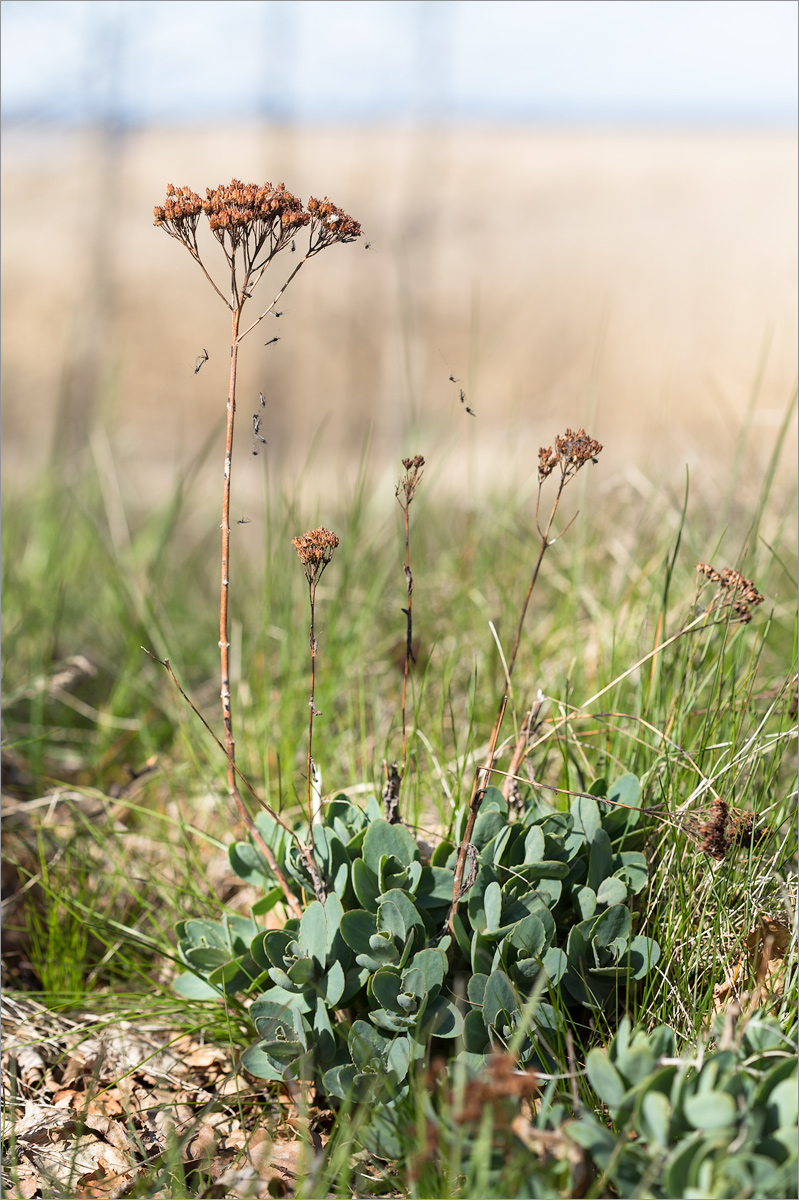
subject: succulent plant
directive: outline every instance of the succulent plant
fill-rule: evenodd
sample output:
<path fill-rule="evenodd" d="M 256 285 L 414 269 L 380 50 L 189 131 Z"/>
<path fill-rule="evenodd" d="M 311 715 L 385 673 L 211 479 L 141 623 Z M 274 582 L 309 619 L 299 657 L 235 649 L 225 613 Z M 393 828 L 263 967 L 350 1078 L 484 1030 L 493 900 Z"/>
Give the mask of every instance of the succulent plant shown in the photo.
<path fill-rule="evenodd" d="M 684 1059 L 675 1058 L 675 1036 L 667 1026 L 649 1032 L 633 1031 L 625 1018 L 607 1050 L 592 1049 L 587 1056 L 587 1076 L 599 1100 L 606 1105 L 618 1130 L 613 1132 L 591 1112 L 565 1126 L 566 1134 L 589 1154 L 594 1166 L 622 1197 L 784 1197 L 796 1195 L 797 1161 L 797 1057 L 795 1045 L 784 1036 L 777 1021 L 757 1013 L 749 1021 L 737 1045 L 697 1052 Z"/>
<path fill-rule="evenodd" d="M 452 896 L 458 844 L 467 820 L 465 808 L 456 815 L 451 839 L 442 839 L 425 862 L 409 829 L 384 820 L 374 798 L 362 810 L 341 795 L 326 806 L 320 823 L 297 831 L 310 840 L 328 896 L 308 903 L 300 919 L 290 918 L 281 929 L 264 931 L 256 921 L 281 899 L 265 858 L 251 841 L 230 847 L 230 865 L 244 879 L 265 889 L 250 918 L 182 922 L 178 951 L 188 970 L 176 983 L 181 993 L 197 998 L 245 992 L 256 997 L 248 1010 L 260 1039 L 244 1053 L 244 1066 L 265 1079 L 314 1078 L 330 1096 L 380 1094 L 387 1102 L 404 1096 L 412 1064 L 424 1057 L 431 1039 L 439 1039 L 473 1072 L 481 1070 L 492 1053 L 510 1048 L 520 1064 L 552 1065 L 552 1047 L 561 1043 L 568 1006 L 609 1011 L 631 982 L 644 977 L 660 953 L 655 941 L 634 933 L 631 903 L 647 882 L 646 862 L 639 848 L 640 786 L 633 776 L 623 776 L 609 791 L 601 780 L 565 813 L 534 799 L 520 816 L 513 815 L 499 789 L 488 787 L 472 835 L 476 856 L 474 878 L 453 924 L 454 937 L 442 934 Z M 295 842 L 268 814 L 258 816 L 257 826 L 285 874 L 311 895 L 314 887 Z"/>

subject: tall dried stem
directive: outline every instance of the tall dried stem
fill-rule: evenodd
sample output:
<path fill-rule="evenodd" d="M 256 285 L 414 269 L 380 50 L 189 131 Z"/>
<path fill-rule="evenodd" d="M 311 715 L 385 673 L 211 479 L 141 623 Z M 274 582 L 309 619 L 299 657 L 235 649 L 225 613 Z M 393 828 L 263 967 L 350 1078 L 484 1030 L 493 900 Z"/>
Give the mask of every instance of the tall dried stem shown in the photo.
<path fill-rule="evenodd" d="M 539 486 L 536 510 L 536 529 L 541 540 L 539 551 L 522 607 L 511 654 L 508 661 L 504 688 L 495 719 L 484 764 L 476 769 L 473 782 L 466 825 L 459 847 L 453 886 L 453 897 L 445 928 L 451 932 L 460 901 L 473 882 L 472 878 L 464 878 L 468 861 L 471 865 L 470 876 L 477 868 L 475 848 L 471 844 L 472 834 L 493 767 L 501 729 L 510 696 L 510 685 L 530 601 L 546 551 L 559 540 L 570 526 L 571 522 L 555 537 L 550 537 L 555 518 L 564 488 L 586 462 L 595 461 L 603 446 L 586 435 L 583 428 L 575 432 L 567 428 L 565 435 L 558 435 L 553 446 L 539 450 L 538 482 Z M 541 490 L 544 482 L 557 466 L 561 470 L 555 497 L 545 527 L 541 529 L 540 514 Z"/>
<path fill-rule="evenodd" d="M 230 184 L 207 190 L 205 201 L 189 188 L 168 185 L 165 203 L 154 208 L 155 224 L 181 243 L 188 251 L 231 314 L 231 342 L 222 509 L 222 548 L 219 635 L 222 706 L 229 795 L 243 809 L 237 785 L 229 666 L 230 504 L 236 400 L 236 376 L 239 344 L 268 315 L 307 260 L 336 242 L 349 242 L 360 236 L 360 225 L 327 199 L 310 198 L 306 207 L 280 183 L 276 186 L 245 184 L 234 178 Z M 304 227 L 308 227 L 308 246 L 266 309 L 241 333 L 240 328 L 243 308 L 277 254 L 296 247 L 295 238 Z M 211 276 L 202 258 L 196 231 L 202 215 L 208 219 L 210 231 L 221 247 L 229 274 L 229 292 L 226 296 Z"/>
<path fill-rule="evenodd" d="M 307 758 L 307 808 L 309 828 L 313 821 L 312 790 L 316 771 L 312 753 L 314 717 L 322 714 L 315 708 L 315 667 L 318 645 L 315 633 L 315 598 L 318 581 L 329 562 L 339 542 L 337 535 L 322 526 L 291 540 L 304 568 L 309 589 L 311 677 L 309 708 L 309 720 Z"/>
<path fill-rule="evenodd" d="M 403 511 L 405 539 L 405 555 L 404 572 L 406 584 L 407 607 L 402 610 L 406 618 L 406 627 L 401 704 L 402 736 L 402 757 L 399 771 L 395 762 L 389 770 L 385 763 L 387 780 L 383 793 L 384 807 L 387 819 L 392 822 L 399 821 L 399 793 L 407 762 L 407 692 L 410 670 L 415 661 L 413 646 L 413 593 L 414 585 L 410 562 L 410 538 L 409 509 L 422 478 L 425 459 L 420 455 L 401 460 L 406 473 L 399 481 L 395 490 L 395 495 Z"/>
<path fill-rule="evenodd" d="M 225 459 L 223 480 L 221 589 L 220 594 L 220 626 L 221 690 L 225 746 L 227 757 L 228 794 L 235 800 L 238 794 L 235 769 L 235 740 L 233 732 L 230 685 L 228 623 L 229 619 L 230 547 L 230 501 L 234 426 L 236 405 L 236 377 L 239 339 L 238 332 L 242 306 L 240 302 L 232 311 L 230 377 L 227 407 Z"/>

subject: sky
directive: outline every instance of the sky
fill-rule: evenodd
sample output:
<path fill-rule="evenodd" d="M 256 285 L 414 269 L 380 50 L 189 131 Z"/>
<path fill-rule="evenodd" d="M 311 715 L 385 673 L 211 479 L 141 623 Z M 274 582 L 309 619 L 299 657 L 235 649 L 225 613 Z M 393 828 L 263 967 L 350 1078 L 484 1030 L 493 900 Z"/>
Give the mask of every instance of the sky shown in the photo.
<path fill-rule="evenodd" d="M 799 5 L 793 0 L 226 0 L 6 0 L 0 8 L 2 25 L 0 93 L 4 121 L 41 123 L 110 120 L 126 124 L 200 123 L 239 117 L 316 121 L 450 120 L 456 121 L 793 125 L 797 120 Z"/>

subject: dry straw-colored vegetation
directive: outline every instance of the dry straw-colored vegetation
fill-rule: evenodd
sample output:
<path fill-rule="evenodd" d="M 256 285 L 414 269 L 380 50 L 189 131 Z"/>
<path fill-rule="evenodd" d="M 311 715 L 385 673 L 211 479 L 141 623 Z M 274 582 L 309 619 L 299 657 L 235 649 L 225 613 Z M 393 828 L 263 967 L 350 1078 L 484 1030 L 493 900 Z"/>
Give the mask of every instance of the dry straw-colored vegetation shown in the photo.
<path fill-rule="evenodd" d="M 539 446 L 567 424 L 582 424 L 606 440 L 609 479 L 633 462 L 648 478 L 675 479 L 686 461 L 714 488 L 725 473 L 743 423 L 752 424 L 752 472 L 763 467 L 763 446 L 781 419 L 796 373 L 796 135 L 788 132 L 340 129 L 252 128 L 134 132 L 115 142 L 98 135 L 6 133 L 3 164 L 3 448 L 7 479 L 24 477 L 53 455 L 68 460 L 99 421 L 110 434 L 120 484 L 128 494 L 162 495 L 178 465 L 193 458 L 218 410 L 218 387 L 207 366 L 195 377 L 191 368 L 203 347 L 218 366 L 230 353 L 211 289 L 193 288 L 189 257 L 179 265 L 141 220 L 166 179 L 285 178 L 301 196 L 313 192 L 319 181 L 357 213 L 371 247 L 318 262 L 316 287 L 299 278 L 284 319 L 269 322 L 273 343 L 241 366 L 243 394 L 270 391 L 280 398 L 271 415 L 274 444 L 281 447 L 269 470 L 292 473 L 307 459 L 309 439 L 325 429 L 314 459 L 315 489 L 337 487 L 358 469 L 349 451 L 371 426 L 377 451 L 393 454 L 407 432 L 423 429 L 425 449 L 451 448 L 427 486 L 445 474 L 456 492 L 491 489 L 499 472 L 525 478 Z M 463 386 L 479 419 L 467 422 L 457 399 Z M 246 482 L 247 496 L 260 497 L 260 473 Z M 466 473 L 457 446 L 470 446 Z"/>

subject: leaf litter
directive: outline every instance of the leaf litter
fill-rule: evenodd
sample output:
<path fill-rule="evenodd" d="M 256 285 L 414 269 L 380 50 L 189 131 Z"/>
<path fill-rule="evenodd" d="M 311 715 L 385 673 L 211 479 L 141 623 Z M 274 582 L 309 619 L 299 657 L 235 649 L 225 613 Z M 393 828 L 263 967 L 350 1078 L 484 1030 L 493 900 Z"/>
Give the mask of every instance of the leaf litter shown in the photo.
<path fill-rule="evenodd" d="M 110 1198 L 125 1196 L 141 1179 L 174 1172 L 176 1154 L 194 1194 L 206 1197 L 289 1197 L 325 1145 L 326 1134 L 316 1128 L 322 1114 L 317 1110 L 298 1111 L 296 1096 L 272 1094 L 237 1069 L 231 1049 L 205 1043 L 201 1034 L 170 1039 L 168 1028 L 121 1021 L 109 1026 L 108 1019 L 89 1012 L 76 1017 L 50 1011 L 36 1001 L 5 993 L 2 998 L 3 1049 L 0 1063 L 3 1103 L 3 1195 L 29 1200 L 45 1195 Z M 174 1194 L 168 1185 L 154 1197 Z"/>

